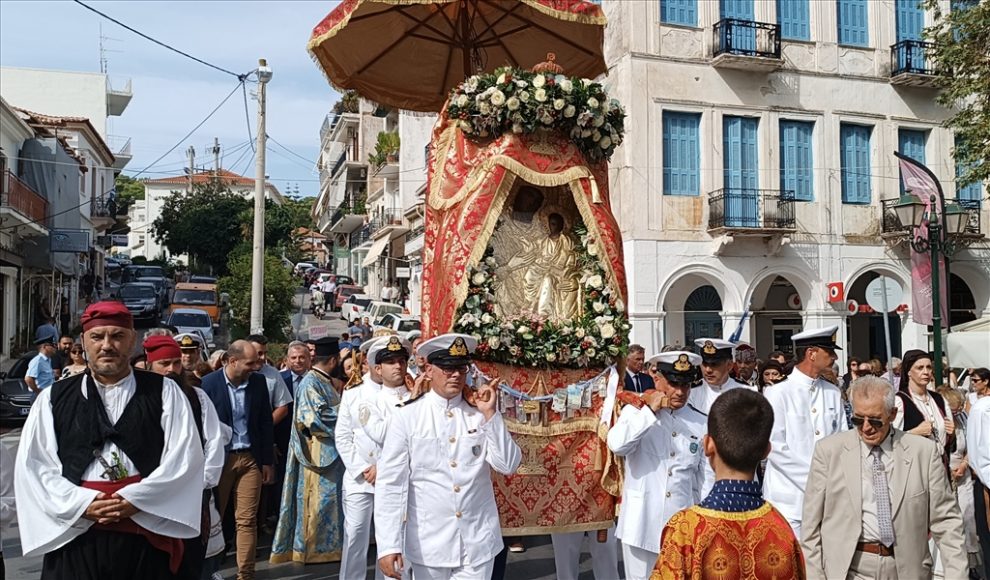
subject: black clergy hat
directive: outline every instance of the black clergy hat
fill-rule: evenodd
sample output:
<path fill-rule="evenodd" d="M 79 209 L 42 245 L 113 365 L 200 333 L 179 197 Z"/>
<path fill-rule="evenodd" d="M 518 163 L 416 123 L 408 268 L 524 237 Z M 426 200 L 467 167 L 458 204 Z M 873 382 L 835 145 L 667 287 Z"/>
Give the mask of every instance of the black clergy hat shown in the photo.
<path fill-rule="evenodd" d="M 315 347 L 315 356 L 322 357 L 326 357 L 339 355 L 340 351 L 339 342 L 337 338 L 330 337 L 326 337 L 314 341 L 313 343 Z"/>

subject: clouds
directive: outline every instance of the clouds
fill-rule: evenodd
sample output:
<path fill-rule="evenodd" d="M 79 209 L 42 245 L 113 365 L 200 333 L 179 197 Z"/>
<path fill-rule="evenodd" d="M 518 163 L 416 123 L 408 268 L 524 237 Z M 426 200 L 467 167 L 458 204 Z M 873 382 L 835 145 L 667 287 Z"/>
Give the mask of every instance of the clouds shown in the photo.
<path fill-rule="evenodd" d="M 111 119 L 110 133 L 131 137 L 134 157 L 127 169 L 130 173 L 143 168 L 169 148 L 213 109 L 235 86 L 238 80 L 164 49 L 70 2 L 1 2 L 0 7 L 0 61 L 1 65 L 70 70 L 98 71 L 100 66 L 100 23 L 105 36 L 118 40 L 105 40 L 106 53 L 109 75 L 119 84 L 131 77 L 134 97 L 123 116 Z M 267 59 L 275 74 L 268 88 L 268 134 L 297 153 L 314 162 L 318 155 L 320 124 L 337 97 L 304 49 L 312 29 L 334 6 L 336 2 L 91 2 L 94 7 L 149 35 L 193 55 L 238 73 L 255 69 L 259 56 Z M 228 150 L 248 140 L 242 95 L 236 93 L 219 112 L 152 171 L 180 169 L 185 162 L 185 149 L 192 144 L 203 159 L 213 159 L 204 151 L 216 135 Z M 288 181 L 299 182 L 301 193 L 315 195 L 318 189 L 316 173 L 305 163 L 269 143 L 268 174 L 283 191 Z M 247 154 L 234 170 L 254 173 Z M 256 102 L 249 97 L 249 115 L 253 133 L 256 120 Z"/>

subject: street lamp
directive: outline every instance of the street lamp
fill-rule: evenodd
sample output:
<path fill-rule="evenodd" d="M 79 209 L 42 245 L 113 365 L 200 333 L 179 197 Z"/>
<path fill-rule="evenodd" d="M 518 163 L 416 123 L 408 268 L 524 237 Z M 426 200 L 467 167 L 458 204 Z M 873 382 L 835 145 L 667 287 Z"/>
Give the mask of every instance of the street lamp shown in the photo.
<path fill-rule="evenodd" d="M 939 255 L 948 258 L 957 250 L 956 242 L 951 236 L 963 233 L 966 223 L 966 212 L 956 203 L 945 205 L 944 215 L 946 233 L 942 233 L 942 220 L 938 214 L 936 195 L 931 195 L 927 206 L 907 189 L 893 209 L 903 225 L 911 231 L 915 232 L 922 227 L 927 227 L 927 239 L 916 232 L 910 240 L 911 249 L 920 254 L 929 253 L 931 262 L 933 349 L 933 363 L 935 383 L 939 387 L 942 383 L 942 342 Z"/>

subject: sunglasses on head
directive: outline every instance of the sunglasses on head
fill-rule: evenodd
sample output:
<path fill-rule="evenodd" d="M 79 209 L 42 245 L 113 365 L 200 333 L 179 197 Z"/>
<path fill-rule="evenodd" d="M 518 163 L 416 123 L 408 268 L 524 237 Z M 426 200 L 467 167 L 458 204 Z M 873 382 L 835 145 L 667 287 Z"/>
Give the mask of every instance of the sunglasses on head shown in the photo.
<path fill-rule="evenodd" d="M 853 414 L 851 417 L 851 421 L 854 426 L 860 429 L 868 422 L 873 429 L 880 429 L 884 427 L 884 422 L 882 419 L 872 418 L 868 418 Z"/>

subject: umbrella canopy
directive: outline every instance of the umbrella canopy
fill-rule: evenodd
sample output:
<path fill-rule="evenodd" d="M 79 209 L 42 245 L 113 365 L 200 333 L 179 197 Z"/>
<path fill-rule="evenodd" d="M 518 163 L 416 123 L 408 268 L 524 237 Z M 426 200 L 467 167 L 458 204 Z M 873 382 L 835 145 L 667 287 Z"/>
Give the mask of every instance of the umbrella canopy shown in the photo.
<path fill-rule="evenodd" d="M 602 51 L 606 20 L 599 5 L 581 0 L 345 0 L 315 27 L 307 48 L 333 85 L 342 89 L 353 89 L 366 98 L 386 105 L 409 110 L 432 112 L 440 111 L 451 89 L 472 74 L 491 71 L 502 66 L 528 68 L 544 60 L 550 51 L 568 75 L 593 78 L 607 71 Z"/>

